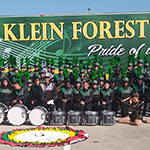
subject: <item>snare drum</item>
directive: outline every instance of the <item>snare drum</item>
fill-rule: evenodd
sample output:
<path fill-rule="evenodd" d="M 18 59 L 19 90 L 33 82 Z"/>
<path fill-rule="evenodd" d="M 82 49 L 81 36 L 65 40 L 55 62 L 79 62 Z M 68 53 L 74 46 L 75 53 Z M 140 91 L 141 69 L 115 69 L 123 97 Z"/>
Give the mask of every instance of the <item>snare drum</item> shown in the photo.
<path fill-rule="evenodd" d="M 72 111 L 67 112 L 67 124 L 70 125 L 79 125 L 81 121 L 81 112 L 79 111 L 74 111 L 70 110 Z"/>
<path fill-rule="evenodd" d="M 48 111 L 46 110 L 47 109 L 41 106 L 37 106 L 34 108 L 33 109 L 29 114 L 29 121 L 30 121 L 32 125 L 37 125 L 38 126 L 44 124 L 48 117 Z"/>
<path fill-rule="evenodd" d="M 103 125 L 111 125 L 115 124 L 115 112 L 113 111 L 107 110 L 103 110 L 105 111 L 101 111 L 101 119 L 100 124 Z"/>
<path fill-rule="evenodd" d="M 0 125 L 4 120 L 8 111 L 8 107 L 4 104 L 0 102 Z"/>
<path fill-rule="evenodd" d="M 96 111 L 85 111 L 85 116 L 84 114 L 85 118 L 84 116 L 85 120 L 85 125 L 97 125 L 99 121 L 98 112 Z"/>
<path fill-rule="evenodd" d="M 51 124 L 54 125 L 63 125 L 65 122 L 65 113 L 62 111 L 52 111 L 52 117 Z"/>
<path fill-rule="evenodd" d="M 21 125 L 26 121 L 28 112 L 28 108 L 26 106 L 19 104 L 14 105 L 9 111 L 8 110 L 7 116 L 9 123 L 13 125 Z"/>

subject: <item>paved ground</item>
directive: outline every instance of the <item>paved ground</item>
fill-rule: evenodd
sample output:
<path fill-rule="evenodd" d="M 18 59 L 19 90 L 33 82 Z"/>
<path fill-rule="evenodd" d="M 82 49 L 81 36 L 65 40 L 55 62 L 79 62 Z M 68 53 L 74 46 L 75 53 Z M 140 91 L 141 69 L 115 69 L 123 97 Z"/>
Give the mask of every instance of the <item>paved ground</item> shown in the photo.
<path fill-rule="evenodd" d="M 44 150 L 50 149 L 53 150 L 55 149 L 58 150 L 85 150 L 134 150 L 150 150 L 150 143 L 149 145 L 150 137 L 150 124 L 146 124 L 144 123 L 140 126 L 137 127 L 129 125 L 123 124 L 119 124 L 116 120 L 116 124 L 112 126 L 76 126 L 75 128 L 84 130 L 85 131 L 89 134 L 89 138 L 85 141 L 71 145 L 71 146 L 58 147 L 48 148 L 38 148 Z M 14 126 L 10 125 L 6 122 L 1 125 L 0 126 L 0 132 L 18 128 L 24 128 L 29 127 L 32 125 L 28 124 L 21 126 Z M 33 148 L 12 147 L 11 147 L 7 145 L 2 145 L 1 143 L 0 148 L 0 150 L 20 150 L 20 149 L 24 150 L 35 149 Z M 144 121 L 145 120 L 149 117 L 144 117 Z M 117 120 L 120 118 L 118 117 L 115 119 Z"/>

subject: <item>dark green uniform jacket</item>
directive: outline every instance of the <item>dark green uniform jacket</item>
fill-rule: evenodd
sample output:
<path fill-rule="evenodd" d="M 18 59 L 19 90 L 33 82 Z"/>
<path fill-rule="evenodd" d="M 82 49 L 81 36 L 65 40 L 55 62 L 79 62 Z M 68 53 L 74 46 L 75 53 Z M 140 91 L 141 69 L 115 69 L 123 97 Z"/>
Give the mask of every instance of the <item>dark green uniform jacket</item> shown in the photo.
<path fill-rule="evenodd" d="M 11 105 L 12 99 L 12 95 L 13 91 L 11 87 L 7 86 L 8 87 L 1 86 L 0 89 L 0 102 L 4 103 L 7 107 Z"/>
<path fill-rule="evenodd" d="M 14 104 L 18 104 L 19 102 L 19 100 L 21 100 L 25 106 L 27 99 L 27 88 L 25 87 L 21 87 L 21 89 L 19 90 L 14 89 L 13 94 L 14 98 L 13 96 L 12 102 L 13 100 L 17 100 L 18 101 Z"/>
<path fill-rule="evenodd" d="M 73 105 L 73 109 L 76 110 L 80 110 L 80 102 L 81 102 L 83 98 L 82 99 L 83 91 L 81 89 L 73 88 L 74 92 Z"/>
<path fill-rule="evenodd" d="M 107 110 L 111 110 L 112 108 L 112 103 L 114 99 L 114 91 L 111 89 L 110 88 L 107 90 L 104 88 L 100 90 L 100 98 L 101 104 L 103 101 L 106 102 L 106 105 L 101 105 L 103 110 L 106 109 Z"/>
<path fill-rule="evenodd" d="M 100 91 L 98 87 L 94 89 L 93 90 L 93 95 L 92 108 L 93 111 L 98 111 L 99 109 L 98 102 L 100 102 Z"/>
<path fill-rule="evenodd" d="M 88 90 L 83 89 L 83 100 L 85 103 L 86 108 L 87 110 L 91 110 L 92 108 L 93 94 L 93 90 L 92 89 L 88 89 Z"/>

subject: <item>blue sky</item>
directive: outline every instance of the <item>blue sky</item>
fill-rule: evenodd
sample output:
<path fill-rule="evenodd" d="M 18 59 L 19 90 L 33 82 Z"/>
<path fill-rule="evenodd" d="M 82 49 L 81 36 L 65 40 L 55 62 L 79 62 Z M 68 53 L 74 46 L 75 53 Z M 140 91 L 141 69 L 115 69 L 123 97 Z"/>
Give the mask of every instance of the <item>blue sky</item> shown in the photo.
<path fill-rule="evenodd" d="M 2 0 L 0 6 L 0 15 L 34 15 L 47 14 L 45 15 L 54 14 L 83 14 L 88 13 L 88 8 L 92 9 L 91 10 L 91 13 L 96 13 L 115 12 L 129 12 L 150 11 L 150 0 L 124 0 L 126 1 L 118 0 L 87 0 L 40 0 L 13 0 Z"/>

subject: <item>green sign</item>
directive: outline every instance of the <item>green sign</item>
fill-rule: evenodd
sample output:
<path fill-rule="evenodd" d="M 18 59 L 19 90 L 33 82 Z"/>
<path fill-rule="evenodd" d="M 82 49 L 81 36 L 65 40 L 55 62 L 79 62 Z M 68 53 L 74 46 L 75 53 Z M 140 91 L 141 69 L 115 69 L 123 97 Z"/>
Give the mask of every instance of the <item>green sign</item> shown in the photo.
<path fill-rule="evenodd" d="M 20 58 L 30 57 L 32 65 L 33 63 L 33 57 L 35 56 L 44 60 L 46 57 L 55 58 L 57 64 L 58 58 L 61 56 L 70 60 L 71 61 L 73 57 L 77 56 L 79 60 L 83 59 L 85 64 L 88 59 L 93 57 L 95 53 L 100 55 L 99 56 L 104 58 L 104 66 L 109 66 L 109 58 L 114 55 L 118 55 L 121 56 L 121 62 L 124 66 L 127 62 L 128 55 L 135 53 L 136 57 L 141 49 L 144 55 L 150 55 L 150 13 L 141 13 L 119 14 L 99 14 L 79 15 L 49 16 L 14 17 L 0 17 L 0 55 L 6 60 L 10 54 L 16 56 L 19 65 Z"/>

